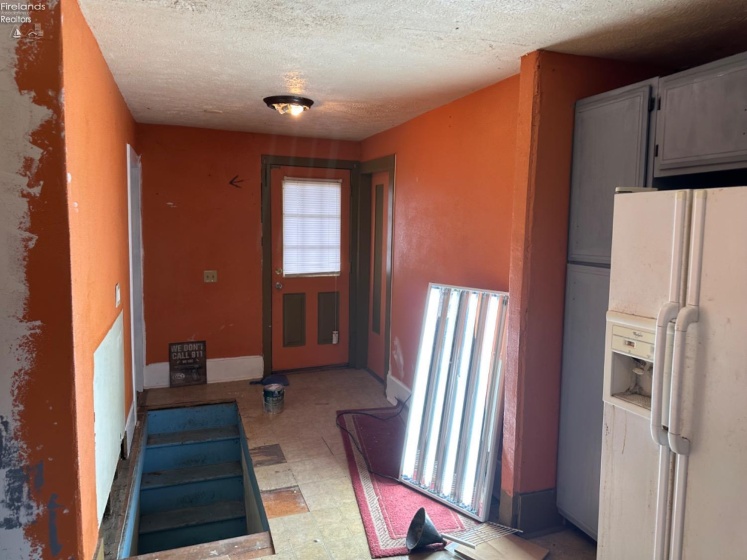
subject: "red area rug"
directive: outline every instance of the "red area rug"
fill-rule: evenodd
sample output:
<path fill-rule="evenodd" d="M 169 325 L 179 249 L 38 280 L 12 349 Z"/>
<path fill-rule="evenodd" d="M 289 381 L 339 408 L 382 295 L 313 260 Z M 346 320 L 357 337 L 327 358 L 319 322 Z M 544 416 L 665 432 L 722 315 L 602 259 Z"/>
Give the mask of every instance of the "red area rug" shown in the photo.
<path fill-rule="evenodd" d="M 437 501 L 398 482 L 369 473 L 364 460 L 351 442 L 348 434 L 342 432 L 343 439 L 354 490 L 364 525 L 371 555 L 376 558 L 404 555 L 408 553 L 405 543 L 406 534 L 413 516 L 420 507 L 425 507 L 429 516 L 440 533 L 459 534 L 474 527 L 477 523 Z M 401 415 L 384 421 L 367 416 L 355 414 L 339 417 L 339 424 L 352 433 L 373 471 L 398 478 L 401 456 L 404 441 L 405 423 Z M 397 409 L 383 408 L 362 410 L 340 411 L 347 413 L 363 412 L 389 418 Z"/>

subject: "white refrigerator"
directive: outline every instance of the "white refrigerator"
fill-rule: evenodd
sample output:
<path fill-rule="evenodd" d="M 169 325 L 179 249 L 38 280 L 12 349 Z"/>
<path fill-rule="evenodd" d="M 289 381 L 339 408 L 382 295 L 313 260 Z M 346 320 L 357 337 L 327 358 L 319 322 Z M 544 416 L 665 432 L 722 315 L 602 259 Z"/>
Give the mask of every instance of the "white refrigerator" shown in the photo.
<path fill-rule="evenodd" d="M 603 440 L 600 495 L 598 558 L 602 560 L 666 560 L 747 559 L 747 186 L 715 189 L 622 193 L 615 195 L 609 302 L 606 331 Z"/>

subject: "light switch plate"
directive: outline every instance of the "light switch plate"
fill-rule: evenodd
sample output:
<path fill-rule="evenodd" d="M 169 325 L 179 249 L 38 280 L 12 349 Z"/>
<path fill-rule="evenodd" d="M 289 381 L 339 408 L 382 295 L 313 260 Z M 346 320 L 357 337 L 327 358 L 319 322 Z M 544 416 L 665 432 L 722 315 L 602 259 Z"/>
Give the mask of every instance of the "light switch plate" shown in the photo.
<path fill-rule="evenodd" d="M 207 283 L 216 283 L 218 280 L 217 270 L 205 270 L 204 273 L 204 282 Z"/>

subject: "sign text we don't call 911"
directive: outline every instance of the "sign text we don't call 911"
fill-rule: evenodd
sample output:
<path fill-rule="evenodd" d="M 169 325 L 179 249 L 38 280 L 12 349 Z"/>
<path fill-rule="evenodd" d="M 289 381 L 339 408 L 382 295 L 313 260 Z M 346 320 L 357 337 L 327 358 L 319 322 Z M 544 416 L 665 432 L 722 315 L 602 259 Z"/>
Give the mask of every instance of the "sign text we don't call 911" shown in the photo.
<path fill-rule="evenodd" d="M 188 342 L 169 343 L 169 370 L 170 386 L 173 387 L 202 384 L 207 383 L 206 358 L 206 341 L 188 341 Z"/>

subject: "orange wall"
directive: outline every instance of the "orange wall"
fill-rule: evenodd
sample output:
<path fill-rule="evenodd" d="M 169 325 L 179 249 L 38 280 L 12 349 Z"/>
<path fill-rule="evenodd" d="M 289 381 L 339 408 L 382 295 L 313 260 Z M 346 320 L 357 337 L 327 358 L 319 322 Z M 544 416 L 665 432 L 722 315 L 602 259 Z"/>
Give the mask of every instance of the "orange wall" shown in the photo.
<path fill-rule="evenodd" d="M 81 559 L 93 557 L 98 532 L 95 475 L 93 396 L 93 355 L 120 313 L 124 310 L 125 415 L 129 409 L 132 397 L 129 302 L 128 215 L 126 143 L 134 144 L 134 122 L 76 1 L 62 2 L 63 28 L 63 82 L 65 94 L 64 110 L 68 181 L 68 204 L 72 266 L 72 282 L 76 404 L 82 543 Z M 115 308 L 114 289 L 118 282 L 121 290 L 121 304 Z"/>
<path fill-rule="evenodd" d="M 502 474 L 502 489 L 510 495 L 555 488 L 563 318 L 574 103 L 579 99 L 644 79 L 656 74 L 650 69 L 614 61 L 539 51 L 525 56 L 521 63 L 513 217 L 510 276 L 511 296 L 508 326 L 508 344 Z"/>
<path fill-rule="evenodd" d="M 513 178 L 519 79 L 514 76 L 363 141 L 362 160 L 369 160 L 391 154 L 396 154 L 395 191 L 390 372 L 409 387 L 412 383 L 428 282 L 433 282 L 501 290 L 508 290 Z"/>
<path fill-rule="evenodd" d="M 186 340 L 207 340 L 208 358 L 262 355 L 261 216 L 261 155 L 274 155 L 353 160 L 359 159 L 359 143 L 153 125 L 138 125 L 138 145 L 141 151 L 143 172 L 142 216 L 143 220 L 145 321 L 146 325 L 146 363 L 168 362 L 168 343 Z M 218 270 L 218 283 L 203 283 L 203 270 Z M 236 174 L 243 181 L 239 189 L 228 184 Z"/>

